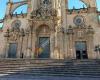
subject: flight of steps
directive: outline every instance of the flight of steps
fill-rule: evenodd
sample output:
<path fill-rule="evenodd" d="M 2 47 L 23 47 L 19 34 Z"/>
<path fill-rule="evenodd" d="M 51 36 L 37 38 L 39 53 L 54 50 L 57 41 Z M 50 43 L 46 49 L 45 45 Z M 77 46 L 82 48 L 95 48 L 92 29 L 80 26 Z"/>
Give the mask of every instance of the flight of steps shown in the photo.
<path fill-rule="evenodd" d="M 0 62 L 0 74 L 20 74 L 27 75 L 42 76 L 83 76 L 100 77 L 100 60 L 59 60 L 43 59 L 39 59 L 41 60 L 35 59 L 1 59 Z"/>

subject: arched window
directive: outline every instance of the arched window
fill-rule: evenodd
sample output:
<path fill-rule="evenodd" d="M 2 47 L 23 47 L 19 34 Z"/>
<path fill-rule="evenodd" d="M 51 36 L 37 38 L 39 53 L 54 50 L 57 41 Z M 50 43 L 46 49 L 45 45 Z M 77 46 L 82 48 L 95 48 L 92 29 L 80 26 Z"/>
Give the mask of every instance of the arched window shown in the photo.
<path fill-rule="evenodd" d="M 27 11 L 28 5 L 26 4 L 24 5 L 23 5 L 17 8 L 13 13 L 14 15 L 15 13 L 20 14 L 21 12 L 26 13 L 27 13 Z"/>
<path fill-rule="evenodd" d="M 86 9 L 86 5 L 82 2 L 79 0 L 68 0 L 68 9 L 73 9 L 74 6 L 75 9 L 79 9 L 85 7 Z"/>

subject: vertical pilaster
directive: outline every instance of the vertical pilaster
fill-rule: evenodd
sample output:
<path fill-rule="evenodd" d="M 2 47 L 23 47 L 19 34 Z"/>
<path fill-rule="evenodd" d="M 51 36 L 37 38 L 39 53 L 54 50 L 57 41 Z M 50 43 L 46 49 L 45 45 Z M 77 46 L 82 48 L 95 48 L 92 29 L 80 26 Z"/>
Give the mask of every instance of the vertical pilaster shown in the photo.
<path fill-rule="evenodd" d="M 51 50 L 50 54 L 51 52 L 50 57 L 52 59 L 54 59 L 54 53 L 55 41 L 55 35 L 53 34 L 56 34 L 52 31 L 51 30 L 50 41 L 50 52 Z"/>
<path fill-rule="evenodd" d="M 67 48 L 68 46 L 67 57 L 69 60 L 71 57 L 71 50 L 72 52 L 71 43 L 71 37 L 69 33 L 68 35 L 67 39 L 68 37 L 68 41 L 67 44 L 68 42 Z"/>
<path fill-rule="evenodd" d="M 87 44 L 88 56 L 89 59 L 95 59 L 96 56 L 94 52 L 93 54 L 94 50 L 93 39 L 93 34 L 88 34 L 87 40 Z"/>
<path fill-rule="evenodd" d="M 29 32 L 28 43 L 27 54 L 27 58 L 31 58 L 32 47 L 31 44 L 31 34 Z"/>
<path fill-rule="evenodd" d="M 67 0 L 61 0 L 61 16 L 62 26 L 66 31 L 67 27 L 67 19 L 66 8 Z M 68 44 L 67 39 L 68 38 L 65 32 L 63 39 L 64 37 L 64 54 L 67 54 L 67 42 Z"/>
<path fill-rule="evenodd" d="M 6 40 L 5 47 L 5 51 L 4 51 L 6 59 L 8 57 L 8 53 L 9 47 L 8 39 L 6 38 L 4 39 Z"/>
<path fill-rule="evenodd" d="M 35 58 L 35 51 L 36 39 L 36 34 L 37 33 L 33 32 L 32 39 L 32 58 Z"/>
<path fill-rule="evenodd" d="M 58 45 L 60 49 L 60 55 L 59 53 L 60 59 L 64 59 L 64 52 L 65 54 L 64 49 L 64 36 L 62 32 L 57 33 L 59 34 L 58 41 L 59 39 L 58 44 Z"/>
<path fill-rule="evenodd" d="M 20 58 L 21 48 L 21 37 L 19 37 L 18 42 L 17 54 L 17 58 Z"/>
<path fill-rule="evenodd" d="M 27 32 L 26 35 L 26 45 L 25 54 L 25 58 L 27 58 L 27 54 L 28 50 L 27 52 L 28 48 L 28 44 L 29 32 Z"/>

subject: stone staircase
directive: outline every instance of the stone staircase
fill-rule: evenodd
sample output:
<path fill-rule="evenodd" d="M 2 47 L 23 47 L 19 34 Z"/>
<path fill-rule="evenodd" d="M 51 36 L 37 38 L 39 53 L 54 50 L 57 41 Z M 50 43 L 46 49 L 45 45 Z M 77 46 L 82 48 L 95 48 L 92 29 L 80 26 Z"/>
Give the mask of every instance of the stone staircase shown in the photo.
<path fill-rule="evenodd" d="M 43 59 L 39 59 L 41 60 L 35 59 L 1 59 L 0 62 L 0 74 L 10 74 L 8 75 L 15 74 L 31 75 L 38 76 L 87 76 L 96 77 L 100 77 L 100 60 L 59 60 Z"/>

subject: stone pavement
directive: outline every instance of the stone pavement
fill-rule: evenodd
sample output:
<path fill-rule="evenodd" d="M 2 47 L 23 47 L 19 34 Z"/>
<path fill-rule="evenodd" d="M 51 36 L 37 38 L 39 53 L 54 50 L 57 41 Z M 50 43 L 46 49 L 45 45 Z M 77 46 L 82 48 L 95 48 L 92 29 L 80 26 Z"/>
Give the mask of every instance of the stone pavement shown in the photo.
<path fill-rule="evenodd" d="M 28 75 L 24 75 L 20 74 L 22 75 L 16 74 L 12 74 L 14 75 L 3 75 L 5 76 L 1 75 L 0 76 L 0 80 L 100 80 L 100 78 L 95 78 L 97 77 L 93 78 L 95 77 L 65 77 L 61 76 L 63 77 L 59 76 L 38 76 Z"/>

